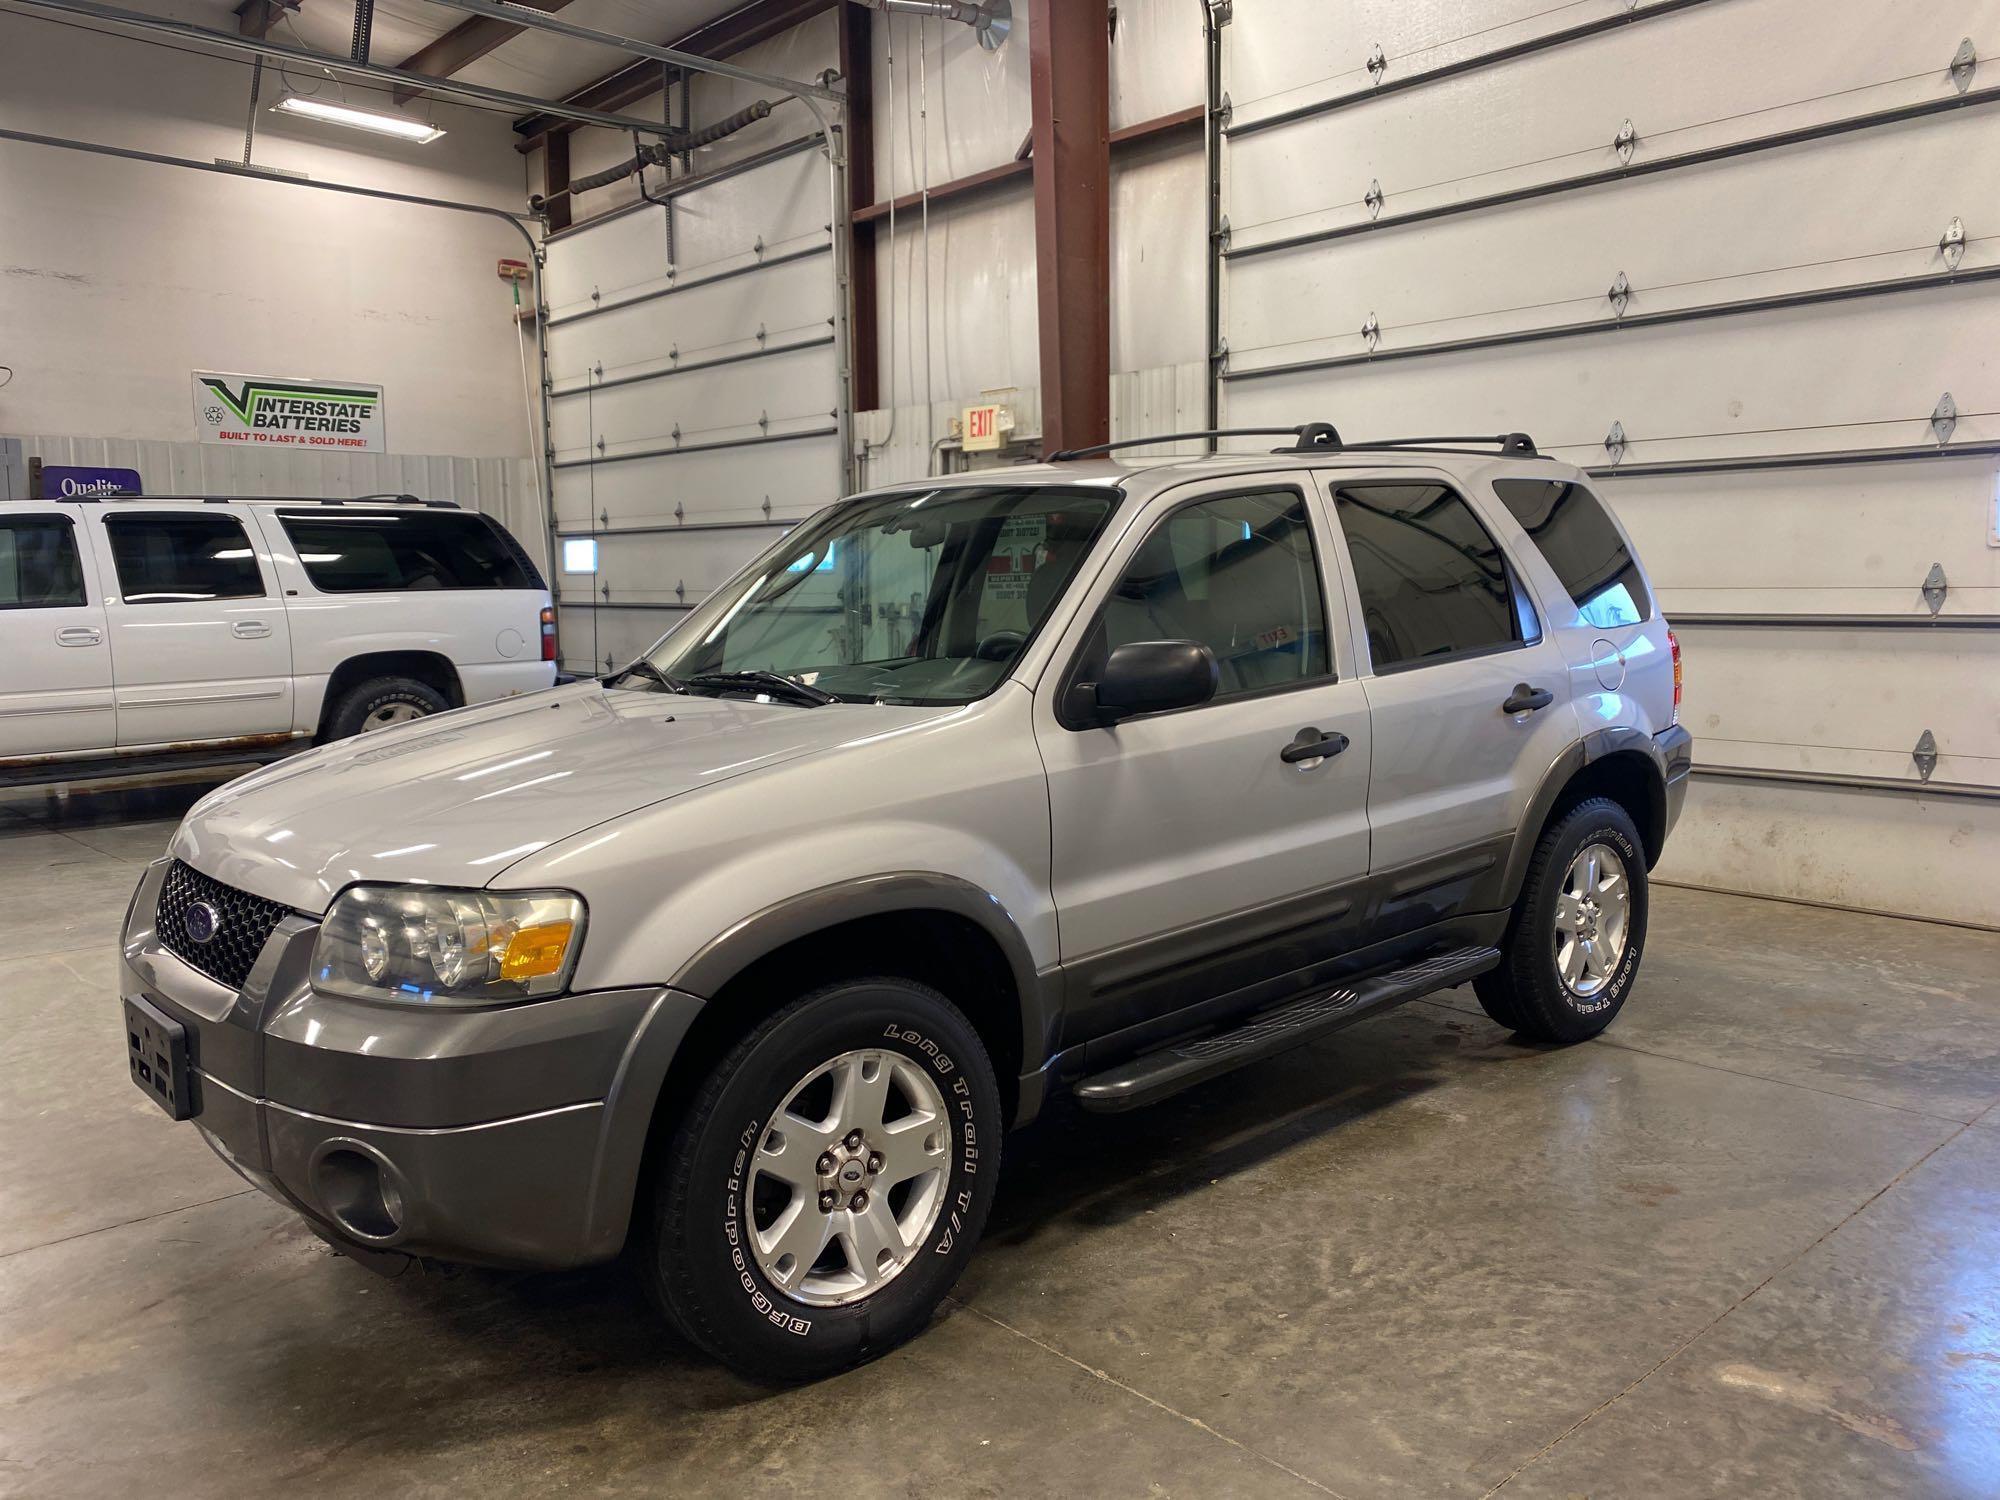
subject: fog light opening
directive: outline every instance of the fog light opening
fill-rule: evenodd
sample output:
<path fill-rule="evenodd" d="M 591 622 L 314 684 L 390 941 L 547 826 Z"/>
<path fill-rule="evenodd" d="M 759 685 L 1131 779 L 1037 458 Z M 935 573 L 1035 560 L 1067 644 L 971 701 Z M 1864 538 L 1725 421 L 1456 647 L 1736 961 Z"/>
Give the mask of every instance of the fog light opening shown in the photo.
<path fill-rule="evenodd" d="M 314 1167 L 314 1185 L 322 1206 L 341 1228 L 360 1239 L 375 1241 L 389 1240 L 401 1231 L 404 1204 L 399 1189 L 385 1178 L 381 1165 L 369 1156 L 351 1149 L 337 1149 L 327 1152 Z"/>

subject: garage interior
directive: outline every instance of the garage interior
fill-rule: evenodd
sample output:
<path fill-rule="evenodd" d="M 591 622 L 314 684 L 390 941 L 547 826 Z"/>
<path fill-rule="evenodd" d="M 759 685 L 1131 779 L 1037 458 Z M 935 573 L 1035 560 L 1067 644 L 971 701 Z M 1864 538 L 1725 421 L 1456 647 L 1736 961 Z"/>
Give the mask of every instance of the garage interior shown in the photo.
<path fill-rule="evenodd" d="M 563 673 L 583 679 L 623 668 L 787 529 L 844 494 L 1115 439 L 1328 420 L 1353 433 L 1521 431 L 1588 474 L 1635 539 L 1683 650 L 1695 773 L 1655 878 L 1648 968 L 1614 1029 L 1568 1050 L 1518 1042 L 1457 988 L 1129 1116 L 1088 1115 L 1062 1099 L 1004 1146 L 1008 1169 L 982 1249 L 926 1334 L 845 1376 L 787 1391 L 737 1379 L 662 1329 L 621 1265 L 547 1276 L 427 1265 L 384 1280 L 336 1253 L 131 1089 L 119 1037 L 117 937 L 135 883 L 194 800 L 242 767 L 0 788 L 0 1473 L 0 1495 L 740 1493 L 1449 1496 L 2000 1495 L 2000 314 L 1998 1 L 1780 0 L 1017 0 L 1013 8 L 843 0 L 0 0 L 0 516 L 59 468 L 135 470 L 147 493 L 441 499 L 500 521 L 553 583 Z M 202 441 L 186 392 L 202 369 L 379 384 L 387 436 L 370 452 L 279 451 Z M 314 100 L 421 124 L 399 139 L 312 118 Z M 1140 457 L 1256 446 L 1198 437 L 1135 450 Z"/>

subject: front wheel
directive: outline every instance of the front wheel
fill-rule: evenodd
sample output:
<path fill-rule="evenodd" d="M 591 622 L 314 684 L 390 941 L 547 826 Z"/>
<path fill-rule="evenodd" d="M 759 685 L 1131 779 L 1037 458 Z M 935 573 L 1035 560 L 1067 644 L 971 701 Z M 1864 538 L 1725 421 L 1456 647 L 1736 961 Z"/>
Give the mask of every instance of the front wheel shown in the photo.
<path fill-rule="evenodd" d="M 1504 947 L 1503 963 L 1474 980 L 1475 993 L 1492 1019 L 1533 1039 L 1566 1044 L 1601 1034 L 1622 1007 L 1638 970 L 1646 935 L 1648 896 L 1646 865 L 1636 828 L 1622 807 L 1603 797 L 1581 802 L 1544 831 L 1533 854 Z"/>
<path fill-rule="evenodd" d="M 641 1271 L 656 1302 L 696 1344 L 753 1379 L 793 1382 L 823 1376 L 875 1356 L 920 1331 L 964 1267 L 988 1215 L 999 1164 L 1000 1102 L 992 1067 L 974 1028 L 940 993 L 905 979 L 879 978 L 839 983 L 800 998 L 763 1022 L 716 1064 L 673 1133 L 657 1182 Z"/>

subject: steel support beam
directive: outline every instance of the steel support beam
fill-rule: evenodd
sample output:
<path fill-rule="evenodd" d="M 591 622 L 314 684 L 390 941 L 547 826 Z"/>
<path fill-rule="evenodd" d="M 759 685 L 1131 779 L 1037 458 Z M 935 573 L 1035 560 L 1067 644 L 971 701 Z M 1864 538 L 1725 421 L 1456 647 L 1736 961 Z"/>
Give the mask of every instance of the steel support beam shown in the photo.
<path fill-rule="evenodd" d="M 482 16 L 470 18 L 429 42 L 397 64 L 410 71 L 442 77 L 450 77 L 512 38 L 521 35 L 525 28 L 512 22 Z M 521 0 L 525 4 L 540 11 L 555 11 L 569 4 L 571 0 Z M 419 96 L 422 91 L 401 86 L 393 92 L 396 102 L 405 103 Z M 253 0 L 254 4 L 269 0 Z"/>
<path fill-rule="evenodd" d="M 1091 446 L 1109 439 L 1110 287 L 1109 250 L 1109 17 L 1104 0 L 1031 0 L 1029 31 L 1042 436 L 1045 451 Z"/>
<path fill-rule="evenodd" d="M 850 277 L 852 397 L 854 410 L 873 410 L 880 405 L 877 265 L 874 227 L 859 216 L 874 200 L 872 12 L 860 4 L 843 4 L 838 14 L 839 67 L 845 81 L 848 105 L 848 200 L 852 238 Z"/>
<path fill-rule="evenodd" d="M 406 85 L 424 91 L 469 99 L 515 111 L 548 111 L 579 123 L 604 126 L 621 132 L 663 136 L 672 129 L 660 122 L 548 101 L 452 79 L 430 77 L 379 64 L 364 64 L 333 54 L 225 32 L 85 0 L 11 0 L 26 9 L 73 15 L 211 47 L 219 51 L 265 57 L 391 85 Z"/>

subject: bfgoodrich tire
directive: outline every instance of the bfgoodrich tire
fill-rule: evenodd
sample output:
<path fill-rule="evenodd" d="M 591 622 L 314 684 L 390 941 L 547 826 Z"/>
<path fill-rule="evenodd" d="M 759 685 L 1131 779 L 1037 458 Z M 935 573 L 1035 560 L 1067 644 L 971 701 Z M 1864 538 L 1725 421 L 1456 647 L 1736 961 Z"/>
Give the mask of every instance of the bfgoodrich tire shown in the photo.
<path fill-rule="evenodd" d="M 372 729 L 385 727 L 446 711 L 450 706 L 444 695 L 426 683 L 408 677 L 388 676 L 364 682 L 343 695 L 328 722 L 327 740 L 338 740 Z"/>
<path fill-rule="evenodd" d="M 1475 979 L 1475 992 L 1491 1018 L 1525 1036 L 1542 1041 L 1571 1043 L 1599 1035 L 1615 1018 L 1629 994 L 1642 957 L 1648 916 L 1648 885 L 1643 847 L 1628 813 L 1607 798 L 1592 798 L 1577 805 L 1545 830 L 1533 853 L 1504 947 L 1503 964 Z"/>
<path fill-rule="evenodd" d="M 824 1376 L 876 1356 L 920 1331 L 968 1261 L 989 1213 L 999 1165 L 1000 1101 L 990 1061 L 969 1021 L 937 991 L 896 977 L 838 983 L 804 996 L 765 1020 L 716 1064 L 675 1128 L 659 1168 L 640 1270 L 654 1299 L 694 1343 L 753 1379 L 786 1383 Z"/>

